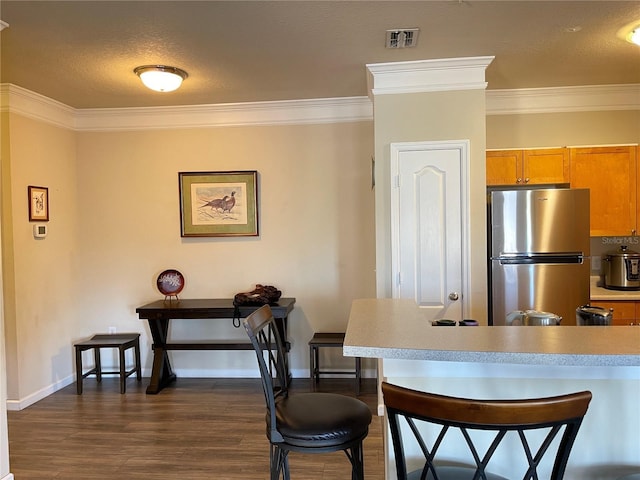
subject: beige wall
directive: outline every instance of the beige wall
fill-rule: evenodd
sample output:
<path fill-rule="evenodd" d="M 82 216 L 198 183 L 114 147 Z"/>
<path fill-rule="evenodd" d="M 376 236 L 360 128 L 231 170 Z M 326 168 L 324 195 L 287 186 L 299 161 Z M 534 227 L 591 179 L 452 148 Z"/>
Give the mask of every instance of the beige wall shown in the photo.
<path fill-rule="evenodd" d="M 75 307 L 79 269 L 76 261 L 77 243 L 76 151 L 75 133 L 17 115 L 10 114 L 9 158 L 3 157 L 3 174 L 8 172 L 11 178 L 3 178 L 3 264 L 8 393 L 9 400 L 23 398 L 51 386 L 70 373 L 72 360 L 70 339 L 77 335 L 79 315 Z M 28 221 L 27 185 L 46 186 L 49 190 L 50 220 L 48 224 L 49 232 L 47 238 L 36 240 L 33 236 L 33 223 Z"/>
<path fill-rule="evenodd" d="M 377 297 L 391 297 L 391 287 L 390 188 L 390 144 L 396 142 L 459 140 L 470 140 L 469 217 L 471 222 L 469 227 L 471 240 L 470 264 L 471 288 L 470 311 L 465 313 L 471 318 L 486 319 L 487 303 L 486 279 L 485 170 L 485 90 L 458 91 L 375 96 L 374 103 L 376 158 L 376 179 Z"/>
<path fill-rule="evenodd" d="M 247 291 L 257 283 L 274 284 L 298 301 L 291 317 L 292 367 L 295 376 L 308 376 L 308 341 L 314 330 L 344 330 L 352 298 L 374 296 L 374 267 L 373 198 L 370 181 L 370 161 L 373 146 L 371 122 L 322 125 L 188 129 L 100 133 L 73 132 L 11 114 L 11 211 L 3 219 L 14 232 L 4 240 L 13 253 L 5 264 L 6 341 L 8 354 L 9 401 L 21 408 L 45 392 L 73 381 L 73 342 L 96 332 L 106 332 L 109 326 L 143 333 L 143 364 L 149 374 L 151 361 L 148 327 L 135 316 L 136 306 L 161 298 L 154 283 L 162 269 L 178 268 L 187 279 L 182 298 L 229 297 L 239 291 Z M 180 238 L 178 171 L 222 171 L 226 170 L 258 170 L 260 236 L 235 238 Z M 172 352 L 177 373 L 194 376 L 256 376 L 255 360 L 250 352 Z M 35 240 L 27 217 L 26 186 L 31 185 L 49 186 L 51 217 L 47 239 Z M 176 323 L 172 330 L 173 338 L 244 337 L 244 332 L 231 326 L 231 321 Z"/>
<path fill-rule="evenodd" d="M 633 144 L 640 143 L 640 110 L 614 111 L 555 113 L 520 115 L 493 115 L 487 117 L 487 149 L 552 147 L 590 145 Z"/>
<path fill-rule="evenodd" d="M 89 322 L 80 334 L 106 330 L 108 326 L 116 326 L 118 330 L 148 332 L 147 326 L 136 318 L 135 307 L 162 298 L 154 284 L 159 273 L 166 268 L 177 268 L 187 279 L 181 298 L 223 298 L 252 289 L 256 283 L 277 285 L 285 296 L 297 297 L 296 308 L 291 316 L 292 368 L 295 376 L 308 376 L 308 342 L 314 331 L 345 330 L 352 298 L 374 296 L 373 194 L 370 187 L 371 127 L 370 122 L 327 125 L 248 127 L 78 134 L 78 185 L 79 209 L 78 256 L 82 281 L 78 293 L 77 312 Z M 260 237 L 231 238 L 180 238 L 178 171 L 258 170 Z M 256 376 L 255 359 L 251 352 L 171 352 L 178 375 Z M 232 327 L 231 320 L 175 322 L 172 331 L 173 338 L 246 338 L 243 330 Z M 147 369 L 152 364 L 146 339 L 143 358 Z"/>

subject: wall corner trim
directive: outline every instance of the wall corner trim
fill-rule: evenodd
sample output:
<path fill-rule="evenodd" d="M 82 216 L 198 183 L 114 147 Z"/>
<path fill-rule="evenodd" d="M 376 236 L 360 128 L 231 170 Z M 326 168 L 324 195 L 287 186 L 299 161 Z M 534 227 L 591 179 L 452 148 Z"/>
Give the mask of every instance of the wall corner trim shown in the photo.
<path fill-rule="evenodd" d="M 62 103 L 26 89 L 12 84 L 0 84 L 0 111 L 5 112 L 17 113 L 26 117 L 52 124 L 65 128 L 75 129 L 75 122 L 76 110 Z"/>

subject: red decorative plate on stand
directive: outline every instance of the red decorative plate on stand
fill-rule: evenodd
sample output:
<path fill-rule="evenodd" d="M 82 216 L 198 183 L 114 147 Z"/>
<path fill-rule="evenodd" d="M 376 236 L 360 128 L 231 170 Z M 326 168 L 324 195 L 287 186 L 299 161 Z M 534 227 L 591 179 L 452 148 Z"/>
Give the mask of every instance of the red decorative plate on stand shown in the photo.
<path fill-rule="evenodd" d="M 169 269 L 162 272 L 157 279 L 157 287 L 160 292 L 165 295 L 165 300 L 168 298 L 174 297 L 179 301 L 178 295 L 182 290 L 184 288 L 185 282 L 183 275 L 178 271 L 173 269 Z"/>

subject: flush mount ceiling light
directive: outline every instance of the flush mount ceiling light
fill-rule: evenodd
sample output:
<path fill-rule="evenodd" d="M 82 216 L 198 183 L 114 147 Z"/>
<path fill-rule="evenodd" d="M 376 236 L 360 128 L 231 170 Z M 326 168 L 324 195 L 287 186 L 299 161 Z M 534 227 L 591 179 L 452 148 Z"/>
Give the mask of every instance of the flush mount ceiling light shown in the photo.
<path fill-rule="evenodd" d="M 1 20 L 0 21 L 0 31 L 1 31 L 5 28 L 9 27 L 9 24 Z"/>
<path fill-rule="evenodd" d="M 630 43 L 640 46 L 640 20 L 636 20 L 619 29 L 617 33 L 617 37 Z"/>
<path fill-rule="evenodd" d="M 627 40 L 630 42 L 640 46 L 640 25 L 631 31 L 627 37 Z"/>
<path fill-rule="evenodd" d="M 179 68 L 175 67 L 160 65 L 146 65 L 134 68 L 134 73 L 139 76 L 144 85 L 155 91 L 162 92 L 168 92 L 173 91 L 179 88 L 183 80 L 188 77 L 187 72 Z"/>

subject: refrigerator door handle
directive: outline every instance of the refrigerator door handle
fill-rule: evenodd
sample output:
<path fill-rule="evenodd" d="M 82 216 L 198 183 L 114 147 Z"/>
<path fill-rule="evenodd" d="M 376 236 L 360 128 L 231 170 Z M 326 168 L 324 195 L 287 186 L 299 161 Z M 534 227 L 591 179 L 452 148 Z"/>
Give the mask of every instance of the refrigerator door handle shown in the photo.
<path fill-rule="evenodd" d="M 502 257 L 497 259 L 501 265 L 536 264 L 584 264 L 584 256 L 528 256 L 526 257 Z"/>

